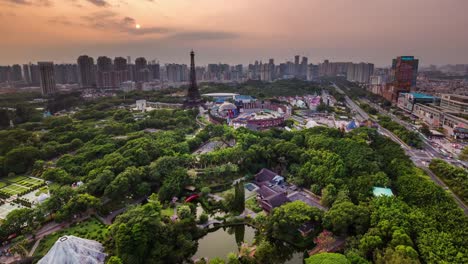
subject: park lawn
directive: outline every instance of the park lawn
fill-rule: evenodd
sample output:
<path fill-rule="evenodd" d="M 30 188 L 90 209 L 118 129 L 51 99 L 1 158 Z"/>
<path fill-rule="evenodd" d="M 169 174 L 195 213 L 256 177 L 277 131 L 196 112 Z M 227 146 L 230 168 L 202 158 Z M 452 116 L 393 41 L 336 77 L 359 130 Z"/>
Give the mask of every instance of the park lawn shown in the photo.
<path fill-rule="evenodd" d="M 0 181 L 0 189 L 8 185 L 7 183 Z"/>
<path fill-rule="evenodd" d="M 108 236 L 108 226 L 102 223 L 96 218 L 93 217 L 83 222 L 75 224 L 70 227 L 51 234 L 42 239 L 39 245 L 34 254 L 34 256 L 38 256 L 41 257 L 45 255 L 59 238 L 66 235 L 71 235 L 87 239 L 95 240 L 104 243 Z"/>

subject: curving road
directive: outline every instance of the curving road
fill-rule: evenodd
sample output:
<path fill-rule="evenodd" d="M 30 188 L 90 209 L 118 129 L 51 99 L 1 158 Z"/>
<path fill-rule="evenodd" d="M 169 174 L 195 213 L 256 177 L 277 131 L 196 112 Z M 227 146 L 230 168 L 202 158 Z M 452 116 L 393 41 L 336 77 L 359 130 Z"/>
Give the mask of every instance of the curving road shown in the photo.
<path fill-rule="evenodd" d="M 449 187 L 426 166 L 426 162 L 430 161 L 433 158 L 437 158 L 444 159 L 444 157 L 437 151 L 425 140 L 423 140 L 423 150 L 413 149 L 390 131 L 378 125 L 378 132 L 388 137 L 402 147 L 415 165 L 423 170 L 430 176 L 431 180 L 441 187 L 445 190 L 449 190 Z M 348 107 L 356 113 L 356 120 L 361 121 L 369 119 L 375 121 L 361 108 L 350 98 L 346 94 L 343 90 L 333 83 L 334 88 L 340 93 L 344 94 Z M 456 194 L 450 191 L 450 194 L 461 209 L 464 211 L 465 215 L 468 215 L 468 207 Z M 390 115 L 391 118 L 408 129 L 408 125 L 394 116 Z M 384 115 L 389 115 L 378 106 L 377 110 Z"/>

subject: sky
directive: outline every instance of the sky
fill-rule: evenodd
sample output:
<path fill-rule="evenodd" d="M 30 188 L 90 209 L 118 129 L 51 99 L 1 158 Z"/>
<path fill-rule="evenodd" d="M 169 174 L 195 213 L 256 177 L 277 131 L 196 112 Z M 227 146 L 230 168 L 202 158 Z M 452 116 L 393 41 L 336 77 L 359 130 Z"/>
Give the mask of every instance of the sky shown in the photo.
<path fill-rule="evenodd" d="M 311 63 L 317 63 L 327 59 L 334 61 L 372 62 L 379 66 L 390 66 L 392 58 L 401 55 L 413 55 L 419 58 L 422 65 L 468 63 L 468 0 L 231 0 L 227 1 L 217 0 L 0 0 L 0 65 L 41 61 L 53 61 L 57 63 L 75 62 L 78 56 L 84 54 L 95 57 L 106 55 L 112 58 L 119 56 L 135 58 L 141 56 L 164 63 L 189 63 L 189 53 L 192 48 L 196 52 L 196 64 L 203 65 L 210 63 L 251 63 L 257 60 L 267 61 L 273 57 L 276 63 L 293 59 L 294 55 L 308 56 Z"/>

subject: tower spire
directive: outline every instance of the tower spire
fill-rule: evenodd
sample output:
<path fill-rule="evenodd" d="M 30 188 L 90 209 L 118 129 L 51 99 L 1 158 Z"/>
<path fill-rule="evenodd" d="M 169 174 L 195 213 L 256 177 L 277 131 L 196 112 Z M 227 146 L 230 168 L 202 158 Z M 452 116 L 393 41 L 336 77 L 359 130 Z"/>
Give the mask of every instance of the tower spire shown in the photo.
<path fill-rule="evenodd" d="M 187 97 L 185 102 L 185 106 L 188 107 L 194 107 L 199 105 L 202 103 L 196 80 L 195 61 L 195 54 L 193 50 L 191 50 L 190 55 L 191 60 L 190 65 L 190 83 L 188 89 Z"/>

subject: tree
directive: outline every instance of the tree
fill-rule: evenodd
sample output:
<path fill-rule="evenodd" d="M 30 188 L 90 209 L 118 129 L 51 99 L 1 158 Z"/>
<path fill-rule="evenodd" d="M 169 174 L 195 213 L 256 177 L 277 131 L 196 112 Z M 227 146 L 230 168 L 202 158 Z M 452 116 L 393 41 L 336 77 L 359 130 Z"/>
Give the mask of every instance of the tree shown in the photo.
<path fill-rule="evenodd" d="M 199 222 L 200 224 L 204 224 L 207 223 L 207 222 L 209 218 L 207 214 L 206 213 L 202 213 L 199 218 Z"/>
<path fill-rule="evenodd" d="M 34 225 L 34 213 L 33 209 L 27 208 L 19 208 L 21 209 L 16 209 L 10 212 L 6 217 L 1 227 L 6 230 L 7 234 L 11 234 L 15 233 L 18 234 L 22 233 L 23 228 L 26 228 L 26 230 L 32 230 Z"/>
<path fill-rule="evenodd" d="M 79 194 L 71 198 L 63 207 L 64 208 L 59 209 L 56 215 L 56 221 L 61 221 L 70 219 L 76 214 L 80 215 L 92 209 L 96 209 L 100 204 L 100 200 L 94 196 L 84 193 L 86 194 Z"/>
<path fill-rule="evenodd" d="M 207 197 L 211 192 L 211 189 L 208 187 L 206 186 L 201 188 L 201 193 L 203 197 Z"/>
<path fill-rule="evenodd" d="M 120 198 L 124 195 L 131 194 L 136 194 L 138 189 L 139 184 L 142 182 L 143 173 L 143 169 L 134 167 L 128 167 L 116 177 L 112 181 L 105 189 L 104 193 L 107 197 L 114 198 Z"/>
<path fill-rule="evenodd" d="M 360 232 L 365 232 L 366 229 L 367 231 L 369 219 L 368 215 L 369 213 L 366 209 L 366 207 L 354 205 L 351 201 L 344 201 L 339 203 L 335 202 L 331 208 L 325 213 L 323 221 L 325 227 L 330 228 L 334 233 L 339 234 L 347 234 L 351 231 L 357 230 Z"/>
<path fill-rule="evenodd" d="M 423 123 L 420 129 L 420 132 L 426 136 L 431 136 L 432 133 L 431 132 L 428 126 L 424 123 Z"/>
<path fill-rule="evenodd" d="M 359 246 L 359 248 L 362 254 L 370 258 L 372 252 L 382 246 L 383 244 L 382 238 L 379 236 L 366 234 L 363 237 L 360 241 Z"/>
<path fill-rule="evenodd" d="M 313 224 L 317 224 L 321 222 L 323 214 L 321 210 L 315 207 L 312 207 L 301 201 L 294 201 L 283 205 L 274 209 L 271 214 L 267 219 L 265 226 L 267 232 L 271 234 L 282 235 L 295 235 L 299 233 L 298 229 L 304 224 L 309 223 Z"/>
<path fill-rule="evenodd" d="M 272 256 L 275 256 L 276 250 L 274 246 L 268 241 L 267 240 L 263 240 L 257 245 L 256 249 L 255 254 L 254 256 L 257 263 L 268 264 L 284 263 L 282 262 L 284 261 L 279 260 Z"/>
<path fill-rule="evenodd" d="M 171 199 L 173 198 L 171 197 L 179 196 L 182 192 L 184 187 L 190 183 L 190 179 L 188 178 L 187 171 L 184 169 L 180 168 L 171 172 L 168 176 L 164 181 L 159 191 L 159 199 L 162 201 L 167 201 Z"/>
<path fill-rule="evenodd" d="M 299 172 L 299 176 L 303 178 L 305 186 L 309 186 L 314 183 L 322 187 L 333 183 L 345 176 L 345 165 L 343 161 L 340 156 L 334 153 L 328 151 L 322 150 L 310 150 L 304 155 L 303 159 L 308 160 L 301 168 Z"/>
<path fill-rule="evenodd" d="M 73 182 L 74 180 L 66 171 L 60 168 L 49 168 L 51 169 L 47 169 L 42 175 L 42 179 L 63 184 L 69 184 Z"/>
<path fill-rule="evenodd" d="M 308 264 L 348 264 L 350 263 L 344 255 L 336 253 L 321 253 L 308 257 L 310 258 L 305 259 L 305 263 Z"/>
<path fill-rule="evenodd" d="M 225 261 L 223 259 L 216 257 L 209 261 L 209 264 L 225 264 Z"/>
<path fill-rule="evenodd" d="M 232 211 L 239 214 L 243 212 L 245 209 L 245 189 L 243 183 L 239 182 L 235 184 L 234 189 L 234 200 L 232 204 Z"/>
<path fill-rule="evenodd" d="M 384 252 L 382 253 L 379 252 L 376 256 L 375 264 L 398 264 L 402 263 L 413 264 L 420 264 L 420 262 L 418 258 L 418 253 L 411 247 L 402 246 L 398 246 L 395 250 L 391 248 L 386 248 Z"/>
<path fill-rule="evenodd" d="M 321 202 L 323 205 L 328 207 L 332 205 L 336 198 L 336 196 L 338 192 L 333 184 L 329 184 L 323 189 L 322 190 L 322 197 Z"/>
<path fill-rule="evenodd" d="M 182 205 L 177 208 L 177 214 L 179 218 L 179 219 L 183 219 L 190 218 L 192 215 L 191 208 L 187 205 Z"/>
<path fill-rule="evenodd" d="M 4 168 L 6 172 L 14 172 L 18 174 L 23 173 L 27 171 L 31 168 L 35 161 L 37 159 L 41 157 L 41 152 L 37 148 L 30 146 L 23 147 L 19 147 L 11 150 L 5 155 L 4 164 Z"/>
<path fill-rule="evenodd" d="M 467 161 L 468 161 L 468 146 L 467 146 L 465 147 L 464 147 L 459 156 L 460 160 Z"/>
<path fill-rule="evenodd" d="M 196 252 L 196 241 L 193 240 L 197 234 L 197 229 L 193 221 L 188 222 L 184 221 L 178 222 L 177 224 L 169 222 L 168 223 L 162 222 L 160 207 L 150 201 L 149 203 L 131 208 L 117 217 L 114 223 L 110 228 L 110 234 L 113 238 L 110 245 L 118 257 L 125 263 L 143 264 L 148 262 L 162 264 L 165 263 L 181 263 Z"/>
<path fill-rule="evenodd" d="M 20 255 L 22 257 L 26 257 L 28 254 L 28 246 L 29 242 L 25 237 L 14 244 L 10 249 L 12 253 Z"/>
<path fill-rule="evenodd" d="M 111 256 L 107 262 L 105 263 L 108 264 L 123 264 L 122 260 L 119 257 L 115 256 Z"/>
<path fill-rule="evenodd" d="M 237 254 L 232 252 L 228 254 L 227 259 L 227 264 L 241 264 L 241 263 Z"/>
<path fill-rule="evenodd" d="M 336 240 L 333 235 L 330 231 L 324 230 L 314 239 L 314 243 L 318 246 L 317 247 L 321 249 L 321 251 L 327 251 L 331 249 Z"/>
<path fill-rule="evenodd" d="M 7 128 L 10 124 L 10 118 L 8 110 L 0 109 L 0 128 L 2 129 Z"/>

